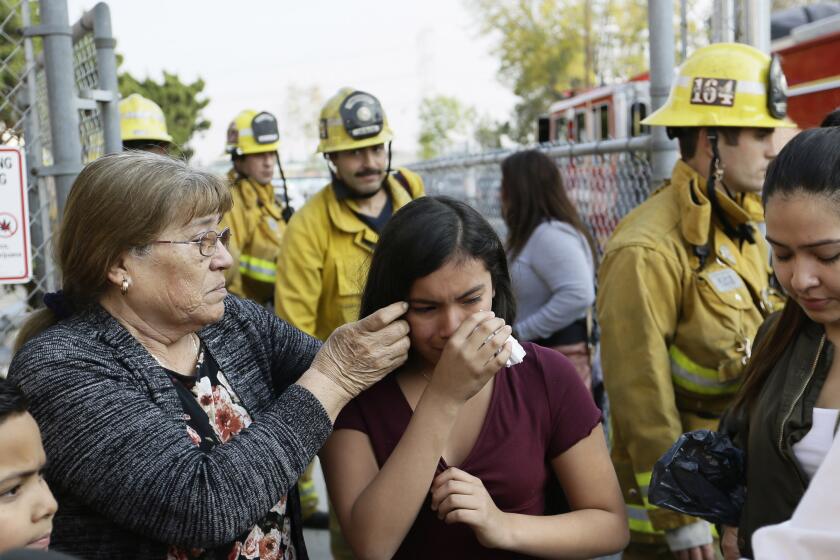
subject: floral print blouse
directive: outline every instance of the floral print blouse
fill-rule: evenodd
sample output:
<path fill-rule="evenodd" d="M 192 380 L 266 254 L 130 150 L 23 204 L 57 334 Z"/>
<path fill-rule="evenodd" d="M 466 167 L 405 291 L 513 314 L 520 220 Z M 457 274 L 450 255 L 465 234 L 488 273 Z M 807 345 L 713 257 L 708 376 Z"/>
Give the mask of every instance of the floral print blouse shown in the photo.
<path fill-rule="evenodd" d="M 226 443 L 251 424 L 252 420 L 225 376 L 211 356 L 202 345 L 199 350 L 195 377 L 185 376 L 164 367 L 172 380 L 183 405 L 187 436 L 203 451 L 208 451 L 217 445 Z M 297 555 L 292 537 L 292 517 L 287 509 L 287 496 L 284 496 L 249 532 L 240 536 L 231 545 L 216 549 L 186 549 L 175 546 L 169 546 L 166 560 L 254 560 L 296 560 Z"/>

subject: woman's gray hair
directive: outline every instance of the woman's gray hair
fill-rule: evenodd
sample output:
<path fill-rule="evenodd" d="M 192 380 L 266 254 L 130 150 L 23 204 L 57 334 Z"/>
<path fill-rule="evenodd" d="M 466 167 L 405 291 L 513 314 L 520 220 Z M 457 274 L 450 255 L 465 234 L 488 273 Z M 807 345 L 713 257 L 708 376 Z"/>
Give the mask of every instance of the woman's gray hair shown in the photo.
<path fill-rule="evenodd" d="M 108 271 L 127 250 L 143 251 L 166 229 L 173 225 L 185 225 L 197 217 L 225 213 L 233 206 L 229 186 L 223 177 L 190 167 L 183 161 L 147 152 L 130 151 L 104 156 L 88 164 L 77 177 L 68 196 L 55 250 L 55 258 L 61 270 L 64 297 L 71 310 L 78 310 L 98 300 L 108 288 Z M 30 320 L 33 324 L 30 331 L 25 324 L 18 341 L 18 345 L 50 324 L 35 325 L 37 315 Z M 41 323 L 55 322 L 55 316 L 49 322 L 42 319 Z"/>

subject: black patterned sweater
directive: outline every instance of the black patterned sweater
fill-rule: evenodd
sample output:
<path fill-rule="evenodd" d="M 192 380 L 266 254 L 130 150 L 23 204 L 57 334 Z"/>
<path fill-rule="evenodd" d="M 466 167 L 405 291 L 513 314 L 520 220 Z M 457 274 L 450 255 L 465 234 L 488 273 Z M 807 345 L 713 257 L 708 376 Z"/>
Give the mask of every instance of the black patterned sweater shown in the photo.
<path fill-rule="evenodd" d="M 203 451 L 189 438 L 182 403 L 172 379 L 136 339 L 100 306 L 60 322 L 29 341 L 14 357 L 7 377 L 19 386 L 31 402 L 30 410 L 40 426 L 48 459 L 47 479 L 59 503 L 50 547 L 85 559 L 128 558 L 164 560 L 172 545 L 183 548 L 222 549 L 255 526 L 287 493 L 295 527 L 293 537 L 299 558 L 307 558 L 303 543 L 295 481 L 328 437 L 333 425 L 318 399 L 294 383 L 309 366 L 321 343 L 251 302 L 228 295 L 222 320 L 197 332 L 205 350 L 213 357 L 254 422 L 227 442 Z"/>

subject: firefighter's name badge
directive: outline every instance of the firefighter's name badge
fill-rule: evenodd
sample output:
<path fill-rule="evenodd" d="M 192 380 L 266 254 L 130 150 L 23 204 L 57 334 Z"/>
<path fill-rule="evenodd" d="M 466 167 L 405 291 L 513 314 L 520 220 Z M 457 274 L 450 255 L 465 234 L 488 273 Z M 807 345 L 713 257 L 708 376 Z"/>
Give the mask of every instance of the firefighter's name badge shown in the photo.
<path fill-rule="evenodd" d="M 709 273 L 708 278 L 715 290 L 719 293 L 723 293 L 741 288 L 743 286 L 743 282 L 738 274 L 733 270 L 728 268 Z"/>

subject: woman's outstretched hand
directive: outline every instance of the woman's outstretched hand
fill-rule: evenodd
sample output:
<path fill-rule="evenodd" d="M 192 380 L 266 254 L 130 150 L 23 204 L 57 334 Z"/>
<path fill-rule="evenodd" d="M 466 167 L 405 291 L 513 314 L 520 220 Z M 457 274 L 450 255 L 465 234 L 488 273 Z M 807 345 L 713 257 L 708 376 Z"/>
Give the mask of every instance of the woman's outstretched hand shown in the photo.
<path fill-rule="evenodd" d="M 406 361 L 410 344 L 408 336 L 409 330 L 408 322 L 399 318 L 406 312 L 408 305 L 403 302 L 396 302 L 373 313 L 358 321 L 341 326 L 332 333 L 314 358 L 312 368 L 320 372 L 332 381 L 352 398 L 381 379 Z"/>
<path fill-rule="evenodd" d="M 461 403 L 465 402 L 481 390 L 493 375 L 504 366 L 511 354 L 511 344 L 505 343 L 513 330 L 500 318 L 496 318 L 492 311 L 481 311 L 467 318 L 449 339 L 434 370 L 430 386 Z"/>
<path fill-rule="evenodd" d="M 448 524 L 463 523 L 471 527 L 481 545 L 490 548 L 505 548 L 505 531 L 504 512 L 499 510 L 480 479 L 456 468 L 450 468 L 434 478 L 431 489 L 431 509 L 437 512 L 438 518 Z"/>

